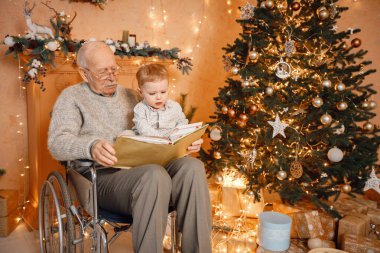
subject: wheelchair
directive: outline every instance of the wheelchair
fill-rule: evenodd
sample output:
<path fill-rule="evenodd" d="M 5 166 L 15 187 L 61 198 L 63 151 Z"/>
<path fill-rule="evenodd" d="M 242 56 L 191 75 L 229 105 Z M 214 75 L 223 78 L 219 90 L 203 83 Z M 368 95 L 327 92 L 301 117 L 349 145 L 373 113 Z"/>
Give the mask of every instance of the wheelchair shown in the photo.
<path fill-rule="evenodd" d="M 90 252 L 85 249 L 85 240 L 90 239 L 90 250 L 94 253 L 108 253 L 110 244 L 118 238 L 122 232 L 126 232 L 131 229 L 133 222 L 132 216 L 119 215 L 99 208 L 97 204 L 97 185 L 96 180 L 97 176 L 94 162 L 89 160 L 71 161 L 64 164 L 66 168 L 66 177 L 64 178 L 61 173 L 55 171 L 51 172 L 41 188 L 38 209 L 39 236 L 40 248 L 40 253 L 61 253 Z M 169 208 L 170 226 L 170 253 L 179 252 L 180 247 L 177 242 L 178 235 L 176 227 L 176 213 L 173 208 Z M 91 172 L 91 181 L 79 173 L 74 168 L 74 163 L 82 167 L 89 167 Z M 105 227 L 106 224 L 111 225 L 113 232 L 112 238 L 108 238 L 108 233 Z"/>

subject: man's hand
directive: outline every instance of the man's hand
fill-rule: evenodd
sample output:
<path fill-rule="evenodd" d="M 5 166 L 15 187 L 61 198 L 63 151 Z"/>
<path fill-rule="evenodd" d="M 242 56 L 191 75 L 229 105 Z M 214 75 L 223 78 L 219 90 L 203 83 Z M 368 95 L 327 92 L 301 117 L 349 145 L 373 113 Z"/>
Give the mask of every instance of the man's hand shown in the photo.
<path fill-rule="evenodd" d="M 109 167 L 113 165 L 117 160 L 115 156 L 115 151 L 111 144 L 108 141 L 104 140 L 99 140 L 92 146 L 91 153 L 93 159 L 98 163 L 104 166 Z"/>
<path fill-rule="evenodd" d="M 203 139 L 200 139 L 196 141 L 191 144 L 192 145 L 188 147 L 188 154 L 197 152 L 199 151 L 201 146 L 203 142 Z"/>

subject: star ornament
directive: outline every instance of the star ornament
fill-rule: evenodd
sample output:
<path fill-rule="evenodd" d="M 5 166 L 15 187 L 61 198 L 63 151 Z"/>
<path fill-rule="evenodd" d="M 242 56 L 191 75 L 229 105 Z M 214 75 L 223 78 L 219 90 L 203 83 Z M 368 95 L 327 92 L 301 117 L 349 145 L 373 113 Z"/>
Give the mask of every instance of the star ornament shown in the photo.
<path fill-rule="evenodd" d="M 380 194 L 380 180 L 377 176 L 374 169 L 372 169 L 372 171 L 370 175 L 370 178 L 366 181 L 365 186 L 363 190 L 364 191 L 366 191 L 370 189 L 373 189 Z"/>
<path fill-rule="evenodd" d="M 272 137 L 273 139 L 276 135 L 281 134 L 285 139 L 286 137 L 284 131 L 288 124 L 282 123 L 278 114 L 277 112 L 276 114 L 275 121 L 268 121 L 268 122 L 273 128 L 273 133 Z"/>
<path fill-rule="evenodd" d="M 245 20 L 252 18 L 254 15 L 254 13 L 255 7 L 253 6 L 247 1 L 246 6 L 245 4 L 242 8 L 241 6 L 241 18 Z"/>

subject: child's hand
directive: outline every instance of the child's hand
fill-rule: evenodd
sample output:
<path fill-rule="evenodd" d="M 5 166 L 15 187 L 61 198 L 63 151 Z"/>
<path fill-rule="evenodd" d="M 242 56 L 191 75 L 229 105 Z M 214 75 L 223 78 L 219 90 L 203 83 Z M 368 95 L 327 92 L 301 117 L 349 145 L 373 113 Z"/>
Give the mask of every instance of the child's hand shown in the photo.
<path fill-rule="evenodd" d="M 204 139 L 200 139 L 196 141 L 191 144 L 192 145 L 188 147 L 188 154 L 192 153 L 199 152 L 201 146 L 204 141 L 202 140 Z"/>

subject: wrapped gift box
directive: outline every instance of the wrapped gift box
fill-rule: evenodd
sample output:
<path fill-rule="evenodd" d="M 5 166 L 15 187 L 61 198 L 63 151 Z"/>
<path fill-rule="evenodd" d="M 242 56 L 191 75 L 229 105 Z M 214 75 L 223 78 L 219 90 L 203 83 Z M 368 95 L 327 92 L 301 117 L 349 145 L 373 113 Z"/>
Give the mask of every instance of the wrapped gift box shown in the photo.
<path fill-rule="evenodd" d="M 370 222 L 373 224 L 380 225 L 380 209 L 375 209 L 369 208 L 368 212 L 367 210 L 367 215 L 370 219 Z"/>
<path fill-rule="evenodd" d="M 18 212 L 17 208 L 19 203 L 18 192 L 17 190 L 0 190 L 0 236 L 3 237 L 8 236 L 16 227 L 18 223 Z"/>
<path fill-rule="evenodd" d="M 285 252 L 290 253 L 306 253 L 310 250 L 309 249 L 307 246 L 307 242 L 305 240 L 293 239 L 292 238 L 291 243 L 289 249 Z"/>
<path fill-rule="evenodd" d="M 337 222 L 338 222 L 336 218 L 334 218 L 328 214 L 320 212 L 319 211 L 319 215 L 323 231 L 323 235 L 322 235 L 318 237 L 324 240 L 333 240 L 335 237 Z"/>
<path fill-rule="evenodd" d="M 362 236 L 349 234 L 345 234 L 343 237 L 342 244 L 341 246 L 342 250 L 346 251 L 350 253 L 380 253 L 380 240 L 372 239 Z"/>
<path fill-rule="evenodd" d="M 8 190 L 0 189 L 0 217 L 8 216 L 9 214 L 17 208 L 19 203 L 18 192 L 17 190 Z"/>
<path fill-rule="evenodd" d="M 291 239 L 292 238 L 312 238 L 321 237 L 324 233 L 318 211 L 315 210 L 311 211 L 304 211 L 296 213 L 289 214 L 289 215 L 292 219 Z"/>
<path fill-rule="evenodd" d="M 17 209 L 14 210 L 6 216 L 2 217 L 0 217 L 0 237 L 5 237 L 9 235 L 17 226 L 18 222 L 18 216 L 19 214 Z"/>
<path fill-rule="evenodd" d="M 364 215 L 361 216 L 357 214 L 352 214 L 354 215 L 348 215 L 343 218 L 339 220 L 338 233 L 338 243 L 340 246 L 343 239 L 343 235 L 350 234 L 361 236 L 367 236 L 369 231 L 369 217 Z"/>

